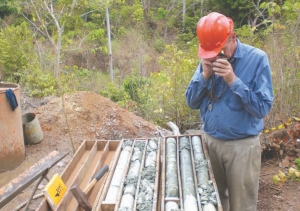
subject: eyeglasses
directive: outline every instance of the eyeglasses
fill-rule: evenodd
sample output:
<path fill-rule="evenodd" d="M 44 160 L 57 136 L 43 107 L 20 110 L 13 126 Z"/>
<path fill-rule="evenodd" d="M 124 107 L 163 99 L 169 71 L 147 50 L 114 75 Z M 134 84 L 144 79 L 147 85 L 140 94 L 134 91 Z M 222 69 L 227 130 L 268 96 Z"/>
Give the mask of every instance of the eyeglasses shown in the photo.
<path fill-rule="evenodd" d="M 221 52 L 217 55 L 215 60 L 213 61 L 216 61 L 218 59 L 228 60 L 227 59 L 225 55 L 223 50 L 221 50 Z"/>
<path fill-rule="evenodd" d="M 221 58 L 224 57 L 225 57 L 224 51 L 223 50 L 216 56 Z"/>

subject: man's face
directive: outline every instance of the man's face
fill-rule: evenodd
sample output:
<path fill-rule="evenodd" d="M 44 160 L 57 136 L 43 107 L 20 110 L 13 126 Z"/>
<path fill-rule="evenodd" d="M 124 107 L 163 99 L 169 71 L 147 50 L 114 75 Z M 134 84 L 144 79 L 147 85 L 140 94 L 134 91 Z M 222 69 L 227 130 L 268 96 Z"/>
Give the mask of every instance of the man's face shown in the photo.
<path fill-rule="evenodd" d="M 229 60 L 233 55 L 235 51 L 236 47 L 236 35 L 234 31 L 229 37 L 226 42 L 221 51 L 217 56 L 212 58 L 206 59 L 207 60 L 212 62 L 216 60 L 216 59 L 223 58 Z"/>

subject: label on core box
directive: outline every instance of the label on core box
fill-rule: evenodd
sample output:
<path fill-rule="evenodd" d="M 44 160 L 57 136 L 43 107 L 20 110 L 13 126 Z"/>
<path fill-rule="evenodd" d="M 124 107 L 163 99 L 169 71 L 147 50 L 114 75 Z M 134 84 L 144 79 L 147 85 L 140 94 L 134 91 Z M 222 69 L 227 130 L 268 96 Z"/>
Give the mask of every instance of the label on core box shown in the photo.
<path fill-rule="evenodd" d="M 53 210 L 54 210 L 58 207 L 57 206 L 63 197 L 67 190 L 67 188 L 66 186 L 59 175 L 58 174 L 54 174 L 50 181 L 48 183 L 43 190 L 43 193 L 52 209 Z"/>

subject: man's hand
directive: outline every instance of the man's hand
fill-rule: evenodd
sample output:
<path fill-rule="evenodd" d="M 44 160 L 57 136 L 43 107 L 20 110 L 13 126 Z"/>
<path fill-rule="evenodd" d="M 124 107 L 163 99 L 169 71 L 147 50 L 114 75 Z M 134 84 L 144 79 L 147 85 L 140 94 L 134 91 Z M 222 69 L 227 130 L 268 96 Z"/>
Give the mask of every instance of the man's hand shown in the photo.
<path fill-rule="evenodd" d="M 227 60 L 222 59 L 218 59 L 212 63 L 212 69 L 215 73 L 217 75 L 224 78 L 225 82 L 229 85 L 231 85 L 234 81 L 236 78 L 236 76 L 231 65 Z"/>
<path fill-rule="evenodd" d="M 205 80 L 208 80 L 211 76 L 213 72 L 212 67 L 213 69 L 213 61 L 207 60 L 208 59 L 203 59 L 202 62 L 202 66 L 203 70 L 202 74 Z"/>

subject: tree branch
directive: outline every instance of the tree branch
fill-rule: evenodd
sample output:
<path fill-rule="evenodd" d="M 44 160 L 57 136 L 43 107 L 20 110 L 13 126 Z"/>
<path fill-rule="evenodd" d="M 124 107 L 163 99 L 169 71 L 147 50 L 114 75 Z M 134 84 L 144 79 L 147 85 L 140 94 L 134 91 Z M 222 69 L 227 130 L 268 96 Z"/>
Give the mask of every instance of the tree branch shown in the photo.
<path fill-rule="evenodd" d="M 38 26 L 29 19 L 28 19 L 24 13 L 22 12 L 21 11 L 21 15 L 31 24 L 42 34 L 46 37 L 47 37 L 47 33 L 46 35 L 42 30 L 40 30 Z"/>

